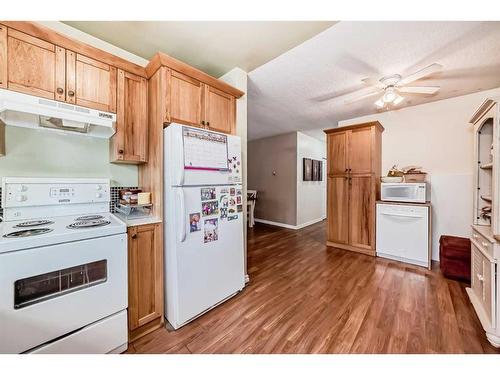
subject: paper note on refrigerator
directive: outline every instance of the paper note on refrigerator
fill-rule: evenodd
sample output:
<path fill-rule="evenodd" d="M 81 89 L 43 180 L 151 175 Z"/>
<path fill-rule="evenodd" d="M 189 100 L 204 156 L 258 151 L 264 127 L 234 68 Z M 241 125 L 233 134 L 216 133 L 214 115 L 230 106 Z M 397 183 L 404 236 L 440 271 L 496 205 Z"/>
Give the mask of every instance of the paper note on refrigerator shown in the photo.
<path fill-rule="evenodd" d="M 183 127 L 184 158 L 184 165 L 185 169 L 216 170 L 228 170 L 228 157 L 227 136 L 222 134 L 213 133 L 208 131 Z"/>

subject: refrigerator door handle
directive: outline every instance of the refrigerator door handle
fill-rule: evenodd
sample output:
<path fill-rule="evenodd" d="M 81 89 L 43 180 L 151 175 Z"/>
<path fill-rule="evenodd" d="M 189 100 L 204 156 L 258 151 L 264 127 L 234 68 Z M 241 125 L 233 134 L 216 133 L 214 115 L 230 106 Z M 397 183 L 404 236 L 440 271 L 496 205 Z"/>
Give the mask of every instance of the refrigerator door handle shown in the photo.
<path fill-rule="evenodd" d="M 185 171 L 184 166 L 185 168 L 184 162 L 185 164 L 184 155 L 184 150 L 183 135 L 182 131 L 181 131 L 178 136 L 177 143 L 178 145 L 182 145 L 181 150 L 182 151 L 178 153 L 178 161 L 177 172 L 176 181 L 177 181 L 176 185 L 181 186 L 184 184 L 184 175 Z"/>
<path fill-rule="evenodd" d="M 184 192 L 182 188 L 178 188 L 177 191 L 177 197 L 178 195 L 180 206 L 179 204 L 180 219 L 178 223 L 180 227 L 179 234 L 179 242 L 184 242 L 186 238 L 186 233 L 185 212 L 185 205 Z"/>

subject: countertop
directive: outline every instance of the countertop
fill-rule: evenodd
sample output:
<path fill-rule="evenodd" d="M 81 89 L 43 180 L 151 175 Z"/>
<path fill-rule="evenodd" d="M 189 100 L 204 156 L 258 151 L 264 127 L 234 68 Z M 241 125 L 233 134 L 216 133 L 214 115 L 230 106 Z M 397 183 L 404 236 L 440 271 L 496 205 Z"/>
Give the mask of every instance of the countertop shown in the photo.
<path fill-rule="evenodd" d="M 397 202 L 387 201 L 377 200 L 376 203 L 377 204 L 399 205 L 412 206 L 422 206 L 431 207 L 431 202 L 422 203 L 404 202 Z"/>
<path fill-rule="evenodd" d="M 124 222 L 125 224 L 126 222 L 127 227 L 131 227 L 150 224 L 161 223 L 162 219 L 154 216 L 137 219 L 128 219 L 123 215 L 119 213 L 114 213 L 114 215 Z"/>

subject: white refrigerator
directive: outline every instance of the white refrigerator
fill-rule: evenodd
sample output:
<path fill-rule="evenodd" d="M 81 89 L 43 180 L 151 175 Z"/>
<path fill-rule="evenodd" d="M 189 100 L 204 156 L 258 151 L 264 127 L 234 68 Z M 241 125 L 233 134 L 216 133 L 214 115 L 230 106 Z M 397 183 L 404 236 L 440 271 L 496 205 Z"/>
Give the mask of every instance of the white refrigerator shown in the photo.
<path fill-rule="evenodd" d="M 245 283 L 244 267 L 243 220 L 243 209 L 241 157 L 241 141 L 239 137 L 224 134 L 178 124 L 170 124 L 164 131 L 164 194 L 165 310 L 166 318 L 175 330 L 242 290 Z"/>

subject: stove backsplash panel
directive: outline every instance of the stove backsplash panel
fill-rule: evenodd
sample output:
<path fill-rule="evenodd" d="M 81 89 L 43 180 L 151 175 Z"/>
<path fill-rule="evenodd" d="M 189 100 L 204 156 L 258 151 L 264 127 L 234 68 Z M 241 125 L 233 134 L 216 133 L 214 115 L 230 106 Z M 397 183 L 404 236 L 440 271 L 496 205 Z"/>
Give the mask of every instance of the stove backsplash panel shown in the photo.
<path fill-rule="evenodd" d="M 110 212 L 116 212 L 115 207 L 116 204 L 119 200 L 119 194 L 120 190 L 125 189 L 139 189 L 136 187 L 111 187 L 110 196 L 111 196 L 110 207 Z M 0 216 L 2 215 L 3 211 L 1 204 L 1 200 L 0 202 Z M 0 197 L 1 195 L 2 189 L 0 185 Z"/>

